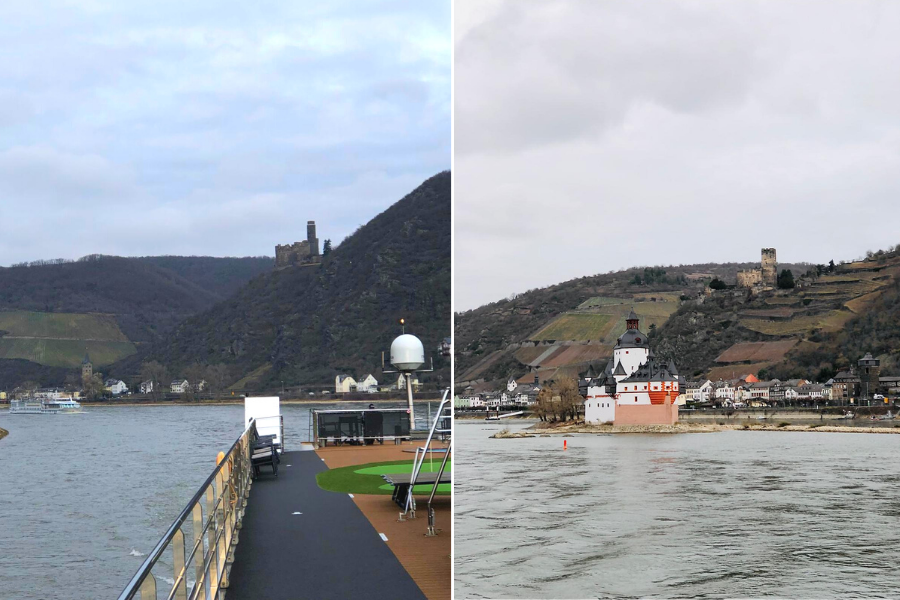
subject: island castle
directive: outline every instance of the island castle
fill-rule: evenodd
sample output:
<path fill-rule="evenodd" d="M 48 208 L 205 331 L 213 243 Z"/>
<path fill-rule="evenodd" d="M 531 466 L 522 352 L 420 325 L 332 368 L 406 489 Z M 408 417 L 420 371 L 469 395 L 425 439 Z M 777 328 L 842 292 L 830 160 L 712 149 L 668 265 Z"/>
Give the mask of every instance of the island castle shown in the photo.
<path fill-rule="evenodd" d="M 774 288 L 777 283 L 777 271 L 776 252 L 775 248 L 763 248 L 761 251 L 761 261 L 760 268 L 740 271 L 737 274 L 737 285 L 740 287 L 753 288 L 757 287 L 764 288 Z"/>
<path fill-rule="evenodd" d="M 275 268 L 278 269 L 294 266 L 304 266 L 321 264 L 321 256 L 319 252 L 319 242 L 316 236 L 316 228 L 315 221 L 308 221 L 307 226 L 307 239 L 293 244 L 276 245 L 276 253 Z"/>

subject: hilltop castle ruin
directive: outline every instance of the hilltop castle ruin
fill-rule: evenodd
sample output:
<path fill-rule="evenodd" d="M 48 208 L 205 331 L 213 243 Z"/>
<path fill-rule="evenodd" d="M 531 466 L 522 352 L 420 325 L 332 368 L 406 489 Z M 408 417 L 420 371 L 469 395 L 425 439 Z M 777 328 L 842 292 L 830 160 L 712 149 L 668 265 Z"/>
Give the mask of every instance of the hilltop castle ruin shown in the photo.
<path fill-rule="evenodd" d="M 761 265 L 759 269 L 742 270 L 737 273 L 737 285 L 740 287 L 753 288 L 772 288 L 776 287 L 777 281 L 777 269 L 776 252 L 775 248 L 763 248 L 761 251 Z"/>
<path fill-rule="evenodd" d="M 293 244 L 276 245 L 276 253 L 275 268 L 278 269 L 293 266 L 303 266 L 321 264 L 321 256 L 319 252 L 319 242 L 316 236 L 316 228 L 315 221 L 308 221 L 307 226 L 307 239 Z"/>

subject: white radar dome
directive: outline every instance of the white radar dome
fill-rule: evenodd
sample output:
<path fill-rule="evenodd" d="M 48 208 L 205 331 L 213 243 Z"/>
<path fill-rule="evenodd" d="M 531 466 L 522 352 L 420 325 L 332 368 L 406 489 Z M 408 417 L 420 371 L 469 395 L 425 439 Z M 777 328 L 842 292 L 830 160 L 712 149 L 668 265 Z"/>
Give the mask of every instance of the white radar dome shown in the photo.
<path fill-rule="evenodd" d="M 423 344 L 416 336 L 408 334 L 403 334 L 395 339 L 392 343 L 390 351 L 390 362 L 398 369 L 402 371 L 413 371 L 422 367 L 425 363 L 425 357 Z"/>

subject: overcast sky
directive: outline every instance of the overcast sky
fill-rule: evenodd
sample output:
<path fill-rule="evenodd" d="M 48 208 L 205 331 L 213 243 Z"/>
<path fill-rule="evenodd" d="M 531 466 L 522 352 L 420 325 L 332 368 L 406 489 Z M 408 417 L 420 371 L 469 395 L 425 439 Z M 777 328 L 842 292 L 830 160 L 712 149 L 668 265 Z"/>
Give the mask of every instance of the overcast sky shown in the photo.
<path fill-rule="evenodd" d="M 128 255 L 187 254 L 218 255 L 274 255 L 274 245 L 306 238 L 306 220 L 317 220 L 319 238 L 337 242 L 437 172 L 450 168 L 450 1 L 381 1 L 273 2 L 69 0 L 0 2 L 0 265 L 43 258 L 72 258 L 92 253 Z"/>
<path fill-rule="evenodd" d="M 783 262 L 847 260 L 900 242 L 900 75 L 900 3 L 850 0 L 686 2 L 575 0 L 455 1 L 455 309 L 464 310 L 526 290 L 582 276 L 634 266 L 759 260 L 760 247 L 773 246 Z"/>

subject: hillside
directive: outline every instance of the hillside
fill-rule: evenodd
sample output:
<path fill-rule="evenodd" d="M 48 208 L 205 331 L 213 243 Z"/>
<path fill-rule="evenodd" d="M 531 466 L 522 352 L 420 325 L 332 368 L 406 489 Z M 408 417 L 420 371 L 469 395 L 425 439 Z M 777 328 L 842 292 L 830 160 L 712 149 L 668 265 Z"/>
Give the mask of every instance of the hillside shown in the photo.
<path fill-rule="evenodd" d="M 76 369 L 87 350 L 96 365 L 102 367 L 136 353 L 141 345 L 158 339 L 184 319 L 205 309 L 226 298 L 241 285 L 260 273 L 272 270 L 272 258 L 155 257 L 130 258 L 105 256 L 89 256 L 77 261 L 38 264 L 0 268 L 0 387 L 9 388 L 29 379 L 47 385 L 63 383 L 65 376 L 59 369 Z"/>
<path fill-rule="evenodd" d="M 499 381 L 512 374 L 525 382 L 537 373 L 542 379 L 579 374 L 591 364 L 602 365 L 609 357 L 616 338 L 623 330 L 623 311 L 633 306 L 656 354 L 675 359 L 681 372 L 691 378 L 727 379 L 753 373 L 763 377 L 800 378 L 822 381 L 851 366 L 867 351 L 880 358 L 885 375 L 900 372 L 900 248 L 871 254 L 867 259 L 828 265 L 778 265 L 791 270 L 797 281 L 796 288 L 753 293 L 733 286 L 705 294 L 710 275 L 734 285 L 736 271 L 746 265 L 699 265 L 631 270 L 577 279 L 456 315 L 457 384 Z M 644 273 L 656 274 L 656 280 L 648 283 Z"/>
<path fill-rule="evenodd" d="M 678 356 L 685 373 L 717 379 L 752 373 L 781 379 L 802 378 L 824 382 L 839 371 L 855 365 L 857 360 L 868 351 L 882 360 L 882 372 L 887 375 L 900 373 L 900 271 L 900 252 L 878 252 L 868 260 L 838 264 L 831 270 L 820 264 L 821 273 L 808 273 L 794 290 L 769 292 L 753 297 L 737 297 L 726 292 L 717 293 L 703 302 L 692 302 L 683 306 L 651 340 L 657 352 Z"/>
<path fill-rule="evenodd" d="M 265 256 L 259 257 L 232 257 L 226 258 L 203 256 L 147 256 L 134 259 L 144 263 L 151 264 L 176 274 L 222 299 L 229 297 L 248 281 L 259 275 L 272 269 L 274 258 Z"/>
<path fill-rule="evenodd" d="M 713 277 L 734 283 L 738 270 L 759 266 L 752 263 L 703 264 L 659 267 L 639 267 L 617 272 L 583 277 L 545 288 L 537 289 L 455 315 L 456 384 L 505 379 L 510 375 L 521 376 L 522 380 L 529 379 L 536 373 L 543 379 L 558 376 L 574 376 L 592 363 L 606 363 L 616 339 L 625 329 L 625 316 L 632 307 L 641 318 L 642 327 L 652 334 L 661 331 L 686 301 L 696 297 Z M 789 269 L 798 276 L 809 268 L 803 264 L 781 264 L 779 268 Z"/>
<path fill-rule="evenodd" d="M 154 346 L 147 359 L 163 363 L 170 374 L 182 373 L 193 364 L 225 364 L 232 384 L 241 389 L 259 389 L 301 384 L 333 386 L 334 376 L 343 372 L 360 377 L 371 372 L 380 380 L 381 353 L 398 333 L 398 319 L 405 317 L 408 331 L 421 337 L 429 355 L 450 330 L 450 172 L 436 175 L 356 231 L 324 258 L 321 267 L 296 267 L 266 273 L 248 283 L 227 300 L 179 325 L 176 331 Z M 423 383 L 446 384 L 449 380 L 449 361 L 435 357 L 436 373 L 422 378 Z M 118 369 L 134 371 L 137 365 L 123 363 Z"/>

